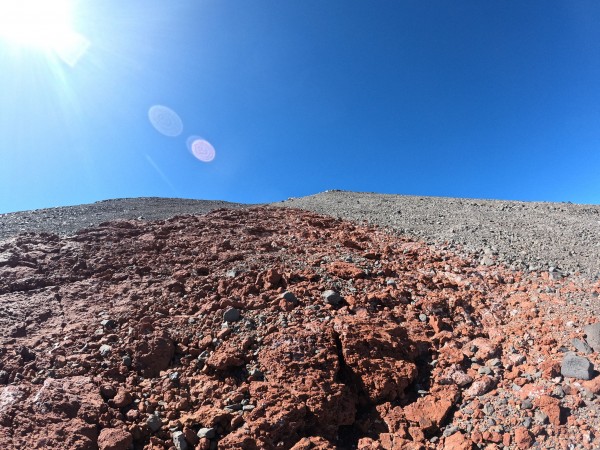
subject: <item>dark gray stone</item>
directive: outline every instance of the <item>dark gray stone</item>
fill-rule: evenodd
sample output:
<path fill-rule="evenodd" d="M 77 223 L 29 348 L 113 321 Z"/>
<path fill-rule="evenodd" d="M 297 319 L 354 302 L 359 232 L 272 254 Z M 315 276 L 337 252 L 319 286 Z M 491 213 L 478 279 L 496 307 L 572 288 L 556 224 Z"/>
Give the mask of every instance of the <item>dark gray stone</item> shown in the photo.
<path fill-rule="evenodd" d="M 198 431 L 197 435 L 199 438 L 214 439 L 216 436 L 216 430 L 213 428 L 202 428 Z"/>
<path fill-rule="evenodd" d="M 576 338 L 574 338 L 570 341 L 572 345 L 578 352 L 586 354 L 590 354 L 594 351 L 592 349 L 586 342 Z"/>
<path fill-rule="evenodd" d="M 182 431 L 174 431 L 172 435 L 172 440 L 174 445 L 177 450 L 188 450 L 188 444 Z"/>
<path fill-rule="evenodd" d="M 331 290 L 325 290 L 327 291 L 323 292 L 322 296 L 326 303 L 336 306 L 342 301 L 342 296 L 341 298 L 340 294 L 335 291 Z"/>
<path fill-rule="evenodd" d="M 101 321 L 101 325 L 105 328 L 108 329 L 112 329 L 116 328 L 117 324 L 118 323 L 114 320 L 110 319 L 105 319 Z"/>
<path fill-rule="evenodd" d="M 235 308 L 229 308 L 224 312 L 223 316 L 223 320 L 226 322 L 230 323 L 235 322 L 239 320 L 241 316 L 239 310 Z"/>
<path fill-rule="evenodd" d="M 292 292 L 287 291 L 283 293 L 281 297 L 288 302 L 294 305 L 298 305 L 298 301 L 296 297 Z"/>
<path fill-rule="evenodd" d="M 600 322 L 594 324 L 588 325 L 584 327 L 584 332 L 586 335 L 586 340 L 590 347 L 596 352 L 600 352 Z"/>
<path fill-rule="evenodd" d="M 146 421 L 146 423 L 149 429 L 153 432 L 157 432 L 162 426 L 162 422 L 160 418 L 156 415 L 154 414 L 150 414 L 152 415 L 149 415 Z"/>
<path fill-rule="evenodd" d="M 592 378 L 593 369 L 593 365 L 587 358 L 578 356 L 574 353 L 571 352 L 566 354 L 563 359 L 561 367 L 561 376 L 567 377 L 588 380 Z"/>

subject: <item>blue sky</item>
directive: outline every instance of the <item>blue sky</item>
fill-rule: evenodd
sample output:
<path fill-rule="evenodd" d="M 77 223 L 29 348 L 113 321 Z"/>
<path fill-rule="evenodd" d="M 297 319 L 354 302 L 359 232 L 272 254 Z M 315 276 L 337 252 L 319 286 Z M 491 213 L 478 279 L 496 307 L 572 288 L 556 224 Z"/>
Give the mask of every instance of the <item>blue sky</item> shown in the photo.
<path fill-rule="evenodd" d="M 91 44 L 75 65 L 66 64 L 52 51 L 0 36 L 0 212 L 85 203 L 109 198 L 151 196 L 215 199 L 243 202 L 269 202 L 335 189 L 418 195 L 600 203 L 600 2 L 495 1 L 225 0 L 138 0 L 97 2 L 82 0 L 73 3 L 73 28 Z M 178 113 L 184 131 L 174 138 L 161 134 L 150 124 L 148 110 L 161 104 Z M 196 160 L 185 144 L 190 136 L 200 136 L 215 146 L 216 158 L 209 163 Z"/>

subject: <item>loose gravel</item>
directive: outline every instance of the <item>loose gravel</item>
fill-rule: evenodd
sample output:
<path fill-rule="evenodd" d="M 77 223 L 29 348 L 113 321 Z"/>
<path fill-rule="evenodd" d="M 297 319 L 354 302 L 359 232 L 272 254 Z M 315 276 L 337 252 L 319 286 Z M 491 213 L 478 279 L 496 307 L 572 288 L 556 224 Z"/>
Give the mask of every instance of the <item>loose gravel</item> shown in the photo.
<path fill-rule="evenodd" d="M 360 193 L 333 190 L 306 197 L 288 199 L 273 205 L 308 210 L 358 222 L 364 222 L 390 228 L 399 233 L 430 242 L 447 242 L 450 247 L 459 246 L 478 257 L 487 265 L 500 262 L 516 270 L 554 272 L 553 277 L 578 273 L 596 279 L 600 276 L 600 206 L 563 203 L 505 201 Z"/>
<path fill-rule="evenodd" d="M 593 279 L 600 279 L 600 206 L 563 203 L 528 202 L 411 196 L 353 192 L 333 190 L 306 197 L 292 198 L 271 205 L 304 209 L 360 223 L 364 222 L 388 228 L 398 233 L 433 243 L 447 243 L 450 248 L 463 250 L 480 259 L 483 264 L 488 265 L 498 262 L 516 270 L 533 271 L 551 271 L 553 278 L 578 273 Z M 0 215 L 0 239 L 5 239 L 22 232 L 51 232 L 62 236 L 72 234 L 77 230 L 115 219 L 162 220 L 178 215 L 203 214 L 219 208 L 245 208 L 253 205 L 216 201 L 158 198 L 111 199 L 91 204 L 4 214 Z"/>
<path fill-rule="evenodd" d="M 92 204 L 42 209 L 12 213 L 0 214 L 0 240 L 25 232 L 41 232 L 52 233 L 62 236 L 70 235 L 81 229 L 98 225 L 104 222 L 120 219 L 149 221 L 156 220 L 164 220 L 179 215 L 188 215 L 205 214 L 216 209 L 224 208 L 233 209 L 248 207 L 252 205 L 219 201 L 163 198 L 126 198 L 101 201 Z"/>

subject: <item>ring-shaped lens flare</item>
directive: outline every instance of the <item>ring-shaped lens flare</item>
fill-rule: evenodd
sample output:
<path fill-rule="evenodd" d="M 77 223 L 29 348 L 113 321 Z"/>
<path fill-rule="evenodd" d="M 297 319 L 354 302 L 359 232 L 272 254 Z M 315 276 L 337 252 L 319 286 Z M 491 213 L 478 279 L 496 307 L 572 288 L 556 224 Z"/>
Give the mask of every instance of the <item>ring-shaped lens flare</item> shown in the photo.
<path fill-rule="evenodd" d="M 160 133 L 166 136 L 173 137 L 179 136 L 183 130 L 183 124 L 181 119 L 177 113 L 168 107 L 161 105 L 153 105 L 148 112 L 148 118 L 153 127 Z"/>
<path fill-rule="evenodd" d="M 213 161 L 216 155 L 216 152 L 213 146 L 207 141 L 203 139 L 197 139 L 192 142 L 191 147 L 191 151 L 194 157 L 203 162 L 207 163 Z"/>

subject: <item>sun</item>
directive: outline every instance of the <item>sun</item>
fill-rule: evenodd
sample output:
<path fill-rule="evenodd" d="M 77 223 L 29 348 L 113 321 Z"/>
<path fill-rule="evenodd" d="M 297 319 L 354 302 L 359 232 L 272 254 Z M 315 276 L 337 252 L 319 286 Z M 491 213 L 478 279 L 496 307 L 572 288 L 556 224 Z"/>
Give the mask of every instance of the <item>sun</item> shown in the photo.
<path fill-rule="evenodd" d="M 14 44 L 55 53 L 68 64 L 74 65 L 86 50 L 89 45 L 89 41 L 73 29 L 73 15 L 72 0 L 0 0 L 0 37 Z"/>

